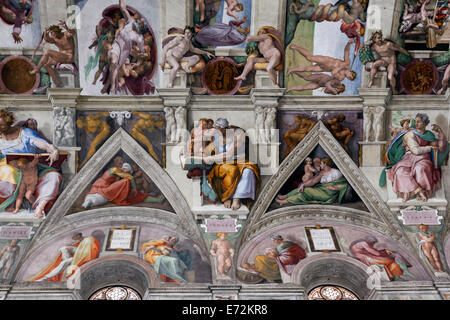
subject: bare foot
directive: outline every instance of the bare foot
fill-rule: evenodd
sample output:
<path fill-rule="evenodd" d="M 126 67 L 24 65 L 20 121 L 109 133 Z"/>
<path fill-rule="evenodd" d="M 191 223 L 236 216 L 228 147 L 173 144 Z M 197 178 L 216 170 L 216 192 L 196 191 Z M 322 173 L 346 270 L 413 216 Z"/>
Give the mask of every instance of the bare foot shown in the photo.
<path fill-rule="evenodd" d="M 167 87 L 168 88 L 173 88 L 173 83 L 169 83 Z"/>
<path fill-rule="evenodd" d="M 230 199 L 224 202 L 224 207 L 227 208 L 231 208 L 232 200 Z"/>
<path fill-rule="evenodd" d="M 284 199 L 283 200 L 279 199 L 276 198 L 275 201 L 280 205 L 284 205 L 288 203 L 288 201 Z"/>
<path fill-rule="evenodd" d="M 18 213 L 19 209 L 18 208 L 14 210 L 10 213 L 14 214 Z"/>
<path fill-rule="evenodd" d="M 34 211 L 34 216 L 37 218 L 44 218 L 43 211 L 44 213 L 44 208 L 48 201 L 43 201 L 38 205 Z"/>
<path fill-rule="evenodd" d="M 35 213 L 34 211 L 34 216 L 37 218 L 42 218 L 44 217 L 42 211 L 43 213 L 43 210 L 39 208 L 36 208 Z"/>
<path fill-rule="evenodd" d="M 423 192 L 424 191 L 420 191 L 416 198 L 417 198 L 417 200 L 425 202 L 427 201 L 427 198 Z"/>
<path fill-rule="evenodd" d="M 240 80 L 245 81 L 246 79 L 246 77 L 242 75 L 239 76 L 234 78 L 236 80 Z"/>
<path fill-rule="evenodd" d="M 408 200 L 408 193 L 404 193 L 403 196 L 403 197 L 402 201 L 405 202 Z"/>
<path fill-rule="evenodd" d="M 240 209 L 241 205 L 240 199 L 235 198 L 234 200 L 233 198 L 232 207 L 231 205 L 232 210 L 236 210 Z"/>
<path fill-rule="evenodd" d="M 274 87 L 276 88 L 280 88 L 280 86 L 276 83 L 274 83 Z"/>
<path fill-rule="evenodd" d="M 34 69 L 28 73 L 31 75 L 33 75 L 37 73 L 39 71 L 36 69 Z"/>
<path fill-rule="evenodd" d="M 373 83 L 372 79 L 368 84 L 368 86 L 366 87 L 371 88 L 373 84 Z"/>

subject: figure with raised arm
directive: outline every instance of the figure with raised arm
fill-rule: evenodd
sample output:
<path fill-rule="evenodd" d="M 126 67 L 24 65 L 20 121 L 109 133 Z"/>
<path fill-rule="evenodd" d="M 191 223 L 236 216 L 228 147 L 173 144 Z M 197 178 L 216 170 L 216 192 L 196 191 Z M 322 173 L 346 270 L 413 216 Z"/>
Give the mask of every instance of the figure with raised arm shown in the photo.
<path fill-rule="evenodd" d="M 60 51 L 51 50 L 51 49 L 45 51 L 38 64 L 29 74 L 35 74 L 39 72 L 41 68 L 45 68 L 51 77 L 57 87 L 62 87 L 62 83 L 57 74 L 54 68 L 60 64 L 73 64 L 75 55 L 75 43 L 74 36 L 77 30 L 73 29 L 70 29 L 65 22 L 60 22 L 60 24 L 51 26 L 45 29 L 43 36 L 43 39 L 48 43 L 54 44 Z"/>
<path fill-rule="evenodd" d="M 115 93 L 119 87 L 118 77 L 119 71 L 129 58 L 134 44 L 139 48 L 139 52 L 143 55 L 146 55 L 144 44 L 144 39 L 143 34 L 148 28 L 144 20 L 138 12 L 133 17 L 128 10 L 124 0 L 120 0 L 119 3 L 122 14 L 124 18 L 120 21 L 112 48 L 109 50 L 108 55 L 110 65 L 108 77 L 101 92 L 104 93 Z"/>

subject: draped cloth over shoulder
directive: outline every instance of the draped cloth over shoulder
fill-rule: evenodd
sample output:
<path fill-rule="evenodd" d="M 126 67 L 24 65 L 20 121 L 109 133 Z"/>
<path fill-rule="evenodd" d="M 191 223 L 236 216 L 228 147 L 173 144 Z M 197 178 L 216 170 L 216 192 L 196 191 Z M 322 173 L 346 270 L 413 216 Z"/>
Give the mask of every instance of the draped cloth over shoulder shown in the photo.
<path fill-rule="evenodd" d="M 71 245 L 77 248 L 75 252 L 70 265 L 67 269 L 71 269 L 70 266 L 80 267 L 86 263 L 97 258 L 99 254 L 100 250 L 100 243 L 96 238 L 92 237 L 88 237 L 79 242 L 77 242 Z M 51 272 L 58 267 L 63 260 L 62 254 L 63 253 L 59 252 L 55 259 L 50 263 L 40 272 L 34 276 L 30 278 L 24 281 L 37 281 L 43 278 Z M 55 276 L 51 278 L 47 279 L 47 281 L 54 282 L 59 282 L 68 278 L 72 275 L 75 270 L 66 273 L 64 269 L 62 272 Z"/>
<path fill-rule="evenodd" d="M 383 187 L 386 183 L 386 172 L 393 183 L 393 188 L 394 192 L 407 193 L 415 191 L 420 188 L 428 192 L 429 196 L 441 187 L 441 177 L 440 166 L 442 166 L 449 152 L 449 146 L 445 139 L 444 135 L 440 134 L 438 140 L 432 132 L 427 130 L 423 135 L 415 130 L 405 130 L 395 137 L 389 145 L 386 154 L 388 166 L 382 171 L 379 184 Z M 438 141 L 446 146 L 444 150 L 436 151 L 431 148 L 431 143 Z"/>
<path fill-rule="evenodd" d="M 273 38 L 273 42 L 275 46 L 281 54 L 280 64 L 274 68 L 279 71 L 283 70 L 284 56 L 284 48 L 281 40 L 282 36 L 281 32 L 274 28 L 269 26 L 265 26 L 258 29 L 258 33 L 263 30 L 265 31 L 267 35 Z M 248 55 L 247 59 L 251 57 L 262 57 L 259 51 L 257 42 L 249 42 L 246 47 L 246 52 Z M 265 70 L 268 62 L 264 63 L 256 63 L 254 67 L 256 71 L 257 70 Z"/>
<path fill-rule="evenodd" d="M 291 274 L 292 266 L 295 266 L 302 259 L 306 258 L 306 251 L 299 245 L 293 242 L 289 241 L 283 241 L 285 242 L 277 247 L 278 255 L 276 260 L 279 265 L 287 274 Z"/>
<path fill-rule="evenodd" d="M 298 193 L 298 189 L 294 189 L 294 190 L 287 194 L 287 201 L 291 204 L 295 205 L 312 204 L 332 204 L 336 202 L 341 203 L 344 196 L 348 188 L 348 183 L 345 178 L 342 177 L 338 179 L 328 183 L 322 183 L 312 187 L 305 187 L 302 193 Z M 331 190 L 327 187 L 333 187 L 339 190 Z"/>
<path fill-rule="evenodd" d="M 148 195 L 137 191 L 135 195 L 130 194 L 133 187 L 134 180 L 133 176 L 124 172 L 120 168 L 113 167 L 105 172 L 102 177 L 95 181 L 91 188 L 89 194 L 99 194 L 106 198 L 108 201 L 120 206 L 127 206 L 139 203 L 145 200 Z"/>
<path fill-rule="evenodd" d="M 255 269 L 259 274 L 261 277 L 269 281 L 277 281 L 281 280 L 281 276 L 279 268 L 277 261 L 273 258 L 262 255 L 260 255 L 255 257 Z"/>
<path fill-rule="evenodd" d="M 226 164 L 215 164 L 211 170 L 208 176 L 208 180 L 212 188 L 222 203 L 232 198 L 236 190 L 245 169 L 251 170 L 255 175 L 257 179 L 255 195 L 259 189 L 260 179 L 259 170 L 257 165 L 249 162 L 244 163 L 240 163 L 232 164 L 224 163 Z M 244 199 L 245 204 L 250 208 L 253 202 L 252 199 Z"/>
<path fill-rule="evenodd" d="M 186 282 L 183 276 L 184 272 L 188 269 L 189 262 L 188 259 L 188 255 L 179 254 L 173 251 L 173 246 L 164 240 L 155 240 L 146 242 L 141 246 L 141 250 L 148 248 L 143 258 L 154 267 L 155 272 L 159 274 L 161 278 L 164 282 Z"/>

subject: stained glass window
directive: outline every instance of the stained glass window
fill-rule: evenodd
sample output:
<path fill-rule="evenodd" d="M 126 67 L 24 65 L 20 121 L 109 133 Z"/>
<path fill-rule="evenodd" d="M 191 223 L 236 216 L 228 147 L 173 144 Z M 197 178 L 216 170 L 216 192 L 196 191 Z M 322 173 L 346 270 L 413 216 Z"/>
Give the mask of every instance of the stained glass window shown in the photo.
<path fill-rule="evenodd" d="M 113 286 L 111 287 L 103 288 L 94 293 L 88 300 L 142 300 L 139 294 L 134 290 L 130 288 L 123 286 Z"/>
<path fill-rule="evenodd" d="M 320 286 L 313 289 L 308 295 L 308 300 L 359 300 L 355 294 L 344 288 L 337 286 L 329 285 L 324 286 Z"/>

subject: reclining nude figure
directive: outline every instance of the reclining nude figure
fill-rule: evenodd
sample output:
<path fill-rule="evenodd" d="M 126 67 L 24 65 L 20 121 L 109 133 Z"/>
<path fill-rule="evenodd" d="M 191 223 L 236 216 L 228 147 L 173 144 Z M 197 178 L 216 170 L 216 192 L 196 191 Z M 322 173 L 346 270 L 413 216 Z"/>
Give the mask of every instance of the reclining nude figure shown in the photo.
<path fill-rule="evenodd" d="M 298 52 L 303 55 L 306 59 L 315 64 L 311 66 L 301 66 L 292 68 L 287 71 L 287 76 L 294 72 L 331 72 L 331 75 L 339 81 L 343 81 L 346 77 L 350 80 L 355 80 L 356 76 L 356 72 L 351 70 L 351 63 L 349 55 L 350 49 L 350 45 L 356 41 L 352 38 L 347 44 L 344 50 L 344 60 L 334 58 L 326 56 L 317 55 L 313 55 L 309 53 L 306 49 L 293 44 L 290 45 L 289 48 Z"/>
<path fill-rule="evenodd" d="M 286 94 L 292 91 L 297 91 L 314 90 L 320 88 L 324 88 L 324 93 L 330 94 L 337 95 L 345 91 L 345 85 L 341 83 L 338 79 L 323 73 L 312 74 L 308 74 L 304 72 L 300 72 L 296 71 L 295 74 L 308 81 L 310 81 L 310 83 L 303 85 L 301 85 L 290 87 L 286 90 Z"/>

